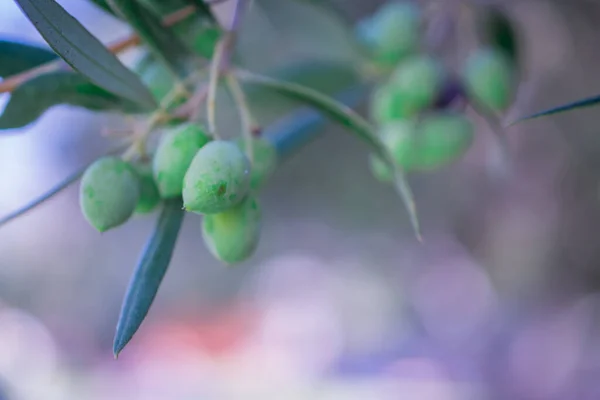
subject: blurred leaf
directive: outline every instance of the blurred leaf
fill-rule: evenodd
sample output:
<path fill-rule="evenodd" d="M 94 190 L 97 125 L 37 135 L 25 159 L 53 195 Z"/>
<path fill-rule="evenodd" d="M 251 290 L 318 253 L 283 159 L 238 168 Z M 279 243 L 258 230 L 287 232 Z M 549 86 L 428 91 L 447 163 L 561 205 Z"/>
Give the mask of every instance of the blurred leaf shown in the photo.
<path fill-rule="evenodd" d="M 68 187 L 80 178 L 89 166 L 97 160 L 95 159 L 77 170 L 65 178 L 49 190 L 40 196 L 16 210 L 0 218 L 0 227 L 22 216 L 51 199 L 56 195 Z M 107 153 L 108 154 L 113 154 L 123 150 L 125 146 L 122 146 Z"/>
<path fill-rule="evenodd" d="M 111 8 L 118 14 L 123 16 L 146 44 L 155 57 L 171 70 L 175 76 L 183 77 L 186 73 L 186 62 L 190 52 L 183 42 L 176 36 L 170 27 L 163 26 L 160 18 L 151 13 L 136 0 L 110 0 Z"/>
<path fill-rule="evenodd" d="M 410 220 L 416 235 L 420 239 L 420 229 L 414 199 L 404 173 L 393 161 L 385 147 L 369 123 L 347 106 L 315 90 L 304 86 L 259 75 L 244 71 L 238 71 L 239 77 L 248 83 L 259 85 L 298 100 L 314 108 L 347 129 L 370 146 L 394 171 L 395 179 L 395 186 L 409 214 Z"/>
<path fill-rule="evenodd" d="M 93 82 L 108 91 L 138 103 L 148 109 L 154 109 L 157 105 L 152 95 L 139 79 L 137 75 L 128 69 L 106 48 L 74 18 L 53 0 L 15 0 L 27 17 L 57 54 L 76 70 L 83 74 Z"/>
<path fill-rule="evenodd" d="M 115 358 L 119 354 L 135 334 L 148 313 L 157 292 L 171 260 L 184 215 L 181 199 L 172 199 L 166 201 L 154 231 L 144 250 L 127 289 L 116 330 L 113 347 Z"/>
<path fill-rule="evenodd" d="M 152 12 L 155 16 L 159 17 L 163 17 L 174 12 L 183 8 L 189 4 L 189 0 L 137 0 L 142 5 L 148 10 Z"/>
<path fill-rule="evenodd" d="M 511 20 L 504 11 L 497 7 L 493 6 L 487 6 L 483 12 L 479 21 L 478 26 L 480 34 L 489 46 L 502 50 L 512 61 L 515 67 L 519 67 L 519 42 L 516 28 Z"/>
<path fill-rule="evenodd" d="M 600 102 L 600 95 L 598 95 L 569 103 L 559 106 L 544 110 L 521 118 L 514 122 L 509 125 L 512 125 L 527 120 L 536 118 L 560 113 L 588 107 L 597 106 Z"/>
<path fill-rule="evenodd" d="M 106 12 L 107 12 L 116 17 L 118 17 L 113 11 L 105 0 L 91 0 L 91 1 Z"/>
<path fill-rule="evenodd" d="M 59 58 L 52 50 L 31 44 L 9 40 L 0 40 L 0 77 L 6 77 L 20 73 Z"/>
<path fill-rule="evenodd" d="M 201 15 L 202 17 L 212 21 L 212 22 L 216 22 L 216 20 L 212 12 L 211 6 L 207 4 L 202 0 L 188 0 L 189 3 L 195 6 L 197 10 L 197 14 Z"/>
<path fill-rule="evenodd" d="M 361 52 L 355 40 L 351 23 L 342 16 L 326 1 L 306 1 L 256 0 L 257 4 L 264 13 L 272 36 L 279 40 L 285 41 L 289 47 L 293 47 L 306 55 L 328 59 L 341 59 L 355 61 L 361 59 Z M 242 56 L 247 57 L 251 56 L 256 43 L 248 43 L 247 48 L 242 50 Z M 248 29 L 253 29 L 250 23 L 247 23 Z"/>
<path fill-rule="evenodd" d="M 51 107 L 61 104 L 67 104 L 86 108 L 97 111 L 118 110 L 131 113 L 143 111 L 137 104 L 125 99 L 118 97 L 91 83 L 82 75 L 73 71 L 58 71 L 37 76 L 22 84 L 13 91 L 0 117 L 0 130 L 19 128 L 32 123 Z"/>

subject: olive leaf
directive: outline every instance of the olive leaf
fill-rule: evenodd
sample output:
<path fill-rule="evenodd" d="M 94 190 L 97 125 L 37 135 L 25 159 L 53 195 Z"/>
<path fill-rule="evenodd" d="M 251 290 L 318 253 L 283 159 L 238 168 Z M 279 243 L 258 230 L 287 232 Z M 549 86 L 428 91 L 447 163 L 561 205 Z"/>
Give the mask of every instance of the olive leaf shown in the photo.
<path fill-rule="evenodd" d="M 600 103 L 600 95 L 586 98 L 576 101 L 537 112 L 533 114 L 520 118 L 508 125 L 511 126 L 518 123 L 523 121 L 541 117 L 570 111 L 578 109 L 596 106 Z"/>
<path fill-rule="evenodd" d="M 421 239 L 419 223 L 414 198 L 403 170 L 395 164 L 389 153 L 369 123 L 347 106 L 313 89 L 293 83 L 283 81 L 245 71 L 237 70 L 238 76 L 247 83 L 263 86 L 270 89 L 300 101 L 314 108 L 347 129 L 370 146 L 394 171 L 394 184 L 408 212 L 411 223 L 418 239 Z"/>
<path fill-rule="evenodd" d="M 91 0 L 91 1 L 103 10 L 116 17 L 118 17 L 110 7 L 107 2 L 106 0 Z"/>
<path fill-rule="evenodd" d="M 96 111 L 118 110 L 129 113 L 140 112 L 144 110 L 138 104 L 117 96 L 93 84 L 82 75 L 73 71 L 57 71 L 37 76 L 25 82 L 13 91 L 0 117 L 0 130 L 20 128 L 32 123 L 53 106 L 61 104 L 67 104 L 82 107 Z"/>
<path fill-rule="evenodd" d="M 186 46 L 175 34 L 170 27 L 166 27 L 162 25 L 161 19 L 152 13 L 137 0 L 108 0 L 108 3 L 113 10 L 124 18 L 139 35 L 146 44 L 155 57 L 171 70 L 174 75 L 181 77 L 186 75 L 186 64 L 190 51 Z"/>
<path fill-rule="evenodd" d="M 212 22 L 216 22 L 216 20 L 212 12 L 210 5 L 206 4 L 203 0 L 188 0 L 190 4 L 194 5 L 196 7 L 197 13 L 203 17 L 208 19 L 212 21 Z"/>
<path fill-rule="evenodd" d="M 57 54 L 71 66 L 97 85 L 112 93 L 138 103 L 146 109 L 154 109 L 157 105 L 152 95 L 135 73 L 128 69 L 96 38 L 54 0 L 15 0 L 23 12 Z"/>
<path fill-rule="evenodd" d="M 39 66 L 46 63 L 59 58 L 52 50 L 35 45 L 7 39 L 0 39 L 0 77 L 8 77 Z"/>
<path fill-rule="evenodd" d="M 146 316 L 150 308 L 171 260 L 183 219 L 184 215 L 181 199 L 172 199 L 166 201 L 155 228 L 143 252 L 126 291 L 116 330 L 113 347 L 113 352 L 116 357 L 130 341 L 139 328 Z"/>

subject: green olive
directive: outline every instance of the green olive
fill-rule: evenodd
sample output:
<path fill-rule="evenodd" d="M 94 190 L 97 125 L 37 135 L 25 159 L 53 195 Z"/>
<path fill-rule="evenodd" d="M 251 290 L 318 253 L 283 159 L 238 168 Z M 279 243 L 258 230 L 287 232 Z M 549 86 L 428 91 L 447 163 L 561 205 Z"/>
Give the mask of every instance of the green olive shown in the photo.
<path fill-rule="evenodd" d="M 251 189 L 256 190 L 260 188 L 270 177 L 276 169 L 278 158 L 276 150 L 270 142 L 263 138 L 252 138 L 252 146 L 253 156 L 250 180 L 250 185 Z M 235 142 L 242 151 L 246 151 L 246 142 L 242 137 Z"/>
<path fill-rule="evenodd" d="M 414 151 L 414 138 L 416 134 L 417 125 L 413 120 L 406 119 L 404 120 L 399 120 L 383 125 L 380 129 L 380 135 L 383 142 L 396 164 L 405 169 L 410 169 L 413 165 L 415 156 Z"/>
<path fill-rule="evenodd" d="M 468 95 L 478 102 L 494 110 L 501 111 L 506 109 L 510 104 L 513 98 L 513 93 L 515 85 L 515 73 L 510 60 L 503 52 L 492 49 L 481 49 L 472 53 L 469 57 L 466 63 L 463 77 Z"/>
<path fill-rule="evenodd" d="M 138 73 L 143 81 L 148 87 L 150 91 L 154 96 L 156 100 L 160 102 L 172 89 L 176 83 L 174 75 L 160 62 L 149 56 L 144 56 L 134 68 Z"/>
<path fill-rule="evenodd" d="M 391 182 L 394 178 L 394 172 L 387 163 L 378 156 L 374 154 L 369 155 L 369 166 L 371 171 L 373 175 L 378 181 L 383 182 Z"/>
<path fill-rule="evenodd" d="M 392 85 L 381 85 L 372 92 L 370 104 L 370 114 L 373 121 L 378 124 L 384 124 L 393 121 L 409 117 L 412 113 L 401 93 L 399 93 Z"/>
<path fill-rule="evenodd" d="M 414 155 L 412 169 L 427 170 L 435 169 L 448 164 L 462 157 L 468 150 L 471 146 L 474 138 L 474 128 L 472 122 L 465 116 L 459 113 L 447 112 L 438 112 L 425 116 L 419 124 L 416 135 L 414 136 L 413 143 Z"/>
<path fill-rule="evenodd" d="M 128 163 L 117 157 L 103 157 L 92 164 L 85 172 L 82 178 L 80 189 L 80 206 L 86 220 L 99 231 L 103 232 L 123 224 L 131 217 L 135 210 L 139 199 L 139 182 L 136 174 L 133 169 Z"/>
<path fill-rule="evenodd" d="M 445 80 L 445 75 L 443 66 L 435 59 L 426 55 L 418 55 L 404 61 L 397 67 L 392 76 L 390 82 L 398 96 L 400 96 L 403 106 L 410 115 L 414 115 L 433 104 L 437 98 Z"/>
<path fill-rule="evenodd" d="M 202 228 L 203 239 L 209 250 L 217 259 L 228 264 L 233 264 L 241 262 L 250 257 L 255 251 L 259 241 L 261 229 L 261 208 L 253 196 L 247 196 L 240 204 L 223 212 L 204 216 Z"/>
<path fill-rule="evenodd" d="M 209 143 L 197 152 L 184 178 L 183 193 L 184 206 L 186 210 L 202 214 L 212 214 L 222 212 L 240 203 L 248 192 L 250 185 L 250 163 L 246 156 L 234 143 L 225 141 L 214 141 Z"/>
<path fill-rule="evenodd" d="M 187 170 L 197 152 L 211 140 L 202 126 L 191 123 L 187 123 L 168 130 L 164 132 L 155 153 L 153 161 L 153 172 L 161 197 L 166 198 L 171 198 L 181 196 L 183 187 L 183 181 Z"/>
<path fill-rule="evenodd" d="M 382 7 L 371 17 L 360 22 L 357 27 L 357 34 L 360 40 L 371 52 L 375 61 L 387 66 L 392 66 L 418 49 L 422 20 L 422 13 L 418 6 L 413 3 L 405 2 L 390 2 Z"/>
<path fill-rule="evenodd" d="M 139 179 L 140 196 L 134 213 L 141 214 L 146 214 L 152 212 L 161 201 L 160 195 L 152 173 L 152 166 L 149 164 L 136 164 L 134 167 Z"/>

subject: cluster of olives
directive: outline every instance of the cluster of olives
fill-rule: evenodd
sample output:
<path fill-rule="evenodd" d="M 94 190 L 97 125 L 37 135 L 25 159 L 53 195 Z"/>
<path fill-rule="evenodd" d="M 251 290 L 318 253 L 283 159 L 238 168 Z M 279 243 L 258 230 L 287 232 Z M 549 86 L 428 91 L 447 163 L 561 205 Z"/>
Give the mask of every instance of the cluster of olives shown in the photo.
<path fill-rule="evenodd" d="M 389 153 L 391 159 L 406 171 L 431 170 L 447 165 L 463 156 L 471 146 L 474 138 L 474 126 L 464 113 L 464 107 L 456 107 L 458 99 L 462 99 L 484 107 L 492 112 L 503 111 L 510 105 L 515 84 L 514 69 L 508 56 L 496 48 L 479 48 L 472 51 L 465 63 L 460 74 L 450 72 L 439 59 L 420 50 L 422 46 L 419 39 L 422 35 L 424 20 L 421 9 L 413 2 L 392 2 L 383 6 L 372 16 L 358 25 L 358 35 L 376 65 L 390 71 L 384 80 L 373 92 L 370 104 L 370 117 L 377 126 L 381 141 Z M 394 173 L 385 162 L 374 154 L 370 158 L 370 166 L 375 177 L 382 181 L 391 181 Z"/>
<path fill-rule="evenodd" d="M 92 164 L 83 175 L 80 192 L 80 205 L 86 220 L 100 232 L 120 226 L 136 213 L 148 213 L 155 209 L 163 199 L 182 198 L 184 210 L 203 215 L 202 235 L 207 247 L 214 256 L 228 264 L 240 262 L 252 255 L 258 244 L 261 225 L 261 211 L 256 198 L 256 191 L 268 178 L 275 168 L 277 160 L 275 150 L 268 141 L 258 138 L 253 139 L 253 165 L 243 151 L 244 143 L 239 141 L 212 140 L 201 125 L 194 123 L 186 123 L 175 127 L 168 128 L 162 135 L 151 162 L 143 163 L 128 162 L 118 157 L 104 157 Z"/>

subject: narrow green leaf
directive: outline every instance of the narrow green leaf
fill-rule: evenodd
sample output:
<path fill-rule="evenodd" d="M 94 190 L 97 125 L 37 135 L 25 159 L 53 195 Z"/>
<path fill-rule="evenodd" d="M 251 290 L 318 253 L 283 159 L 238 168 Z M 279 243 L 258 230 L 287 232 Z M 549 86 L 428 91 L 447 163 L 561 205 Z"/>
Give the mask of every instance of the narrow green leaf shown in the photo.
<path fill-rule="evenodd" d="M 115 358 L 119 354 L 135 334 L 145 318 L 158 290 L 171 260 L 184 215 L 181 199 L 173 199 L 165 202 L 164 208 L 159 217 L 157 225 L 144 250 L 127 289 L 116 330 L 113 347 Z"/>
<path fill-rule="evenodd" d="M 512 123 L 509 126 L 516 124 L 523 121 L 541 117 L 570 111 L 574 110 L 588 107 L 597 106 L 600 102 L 600 95 L 598 95 L 569 103 L 537 112 L 533 114 L 523 117 Z"/>
<path fill-rule="evenodd" d="M 0 41 L 0 77 L 8 77 L 39 66 L 59 58 L 54 52 L 49 49 L 19 41 L 5 39 Z"/>
<path fill-rule="evenodd" d="M 96 38 L 54 0 L 15 0 L 24 13 L 51 47 L 70 65 L 97 85 L 112 93 L 138 103 L 148 109 L 154 109 L 157 105 L 152 95 L 139 79 L 137 75 L 128 69 Z"/>
<path fill-rule="evenodd" d="M 68 187 L 80 178 L 88 167 L 97 160 L 93 160 L 69 175 L 49 190 L 33 200 L 12 212 L 4 216 L 0 217 L 0 227 L 22 216 L 51 199 L 56 195 Z M 123 150 L 123 145 L 107 153 L 108 154 L 114 154 Z"/>
<path fill-rule="evenodd" d="M 248 83 L 260 85 L 300 101 L 311 106 L 346 128 L 366 143 L 393 168 L 395 176 L 395 186 L 408 212 L 411 223 L 418 239 L 421 240 L 419 223 L 414 199 L 403 170 L 396 165 L 383 144 L 368 122 L 347 106 L 310 88 L 293 83 L 277 80 L 272 78 L 238 70 L 238 76 Z"/>
<path fill-rule="evenodd" d="M 188 0 L 137 0 L 142 5 L 148 10 L 152 12 L 157 17 L 161 18 L 167 15 L 183 8 L 188 5 Z M 111 0 L 104 0 L 107 1 Z"/>
<path fill-rule="evenodd" d="M 133 113 L 143 111 L 137 104 L 125 99 L 118 97 L 91 83 L 82 75 L 73 71 L 56 71 L 35 77 L 19 86 L 12 92 L 9 100 L 0 116 L 0 130 L 21 128 L 35 121 L 51 107 L 61 104 L 66 104 L 85 108 L 96 111 L 120 111 L 128 113 Z"/>
<path fill-rule="evenodd" d="M 112 10 L 105 0 L 90 0 L 100 8 L 106 12 L 116 17 L 118 17 Z"/>
<path fill-rule="evenodd" d="M 155 57 L 173 72 L 172 73 L 176 76 L 182 77 L 186 75 L 186 62 L 191 51 L 186 46 L 175 34 L 171 28 L 163 26 L 160 18 L 155 15 L 136 0 L 108 0 L 109 5 L 117 14 L 122 15 L 139 35 Z"/>
<path fill-rule="evenodd" d="M 210 5 L 206 4 L 203 0 L 189 0 L 189 3 L 195 6 L 197 10 L 197 13 L 203 17 L 212 21 L 212 22 L 216 22 L 216 20 L 212 12 Z"/>

